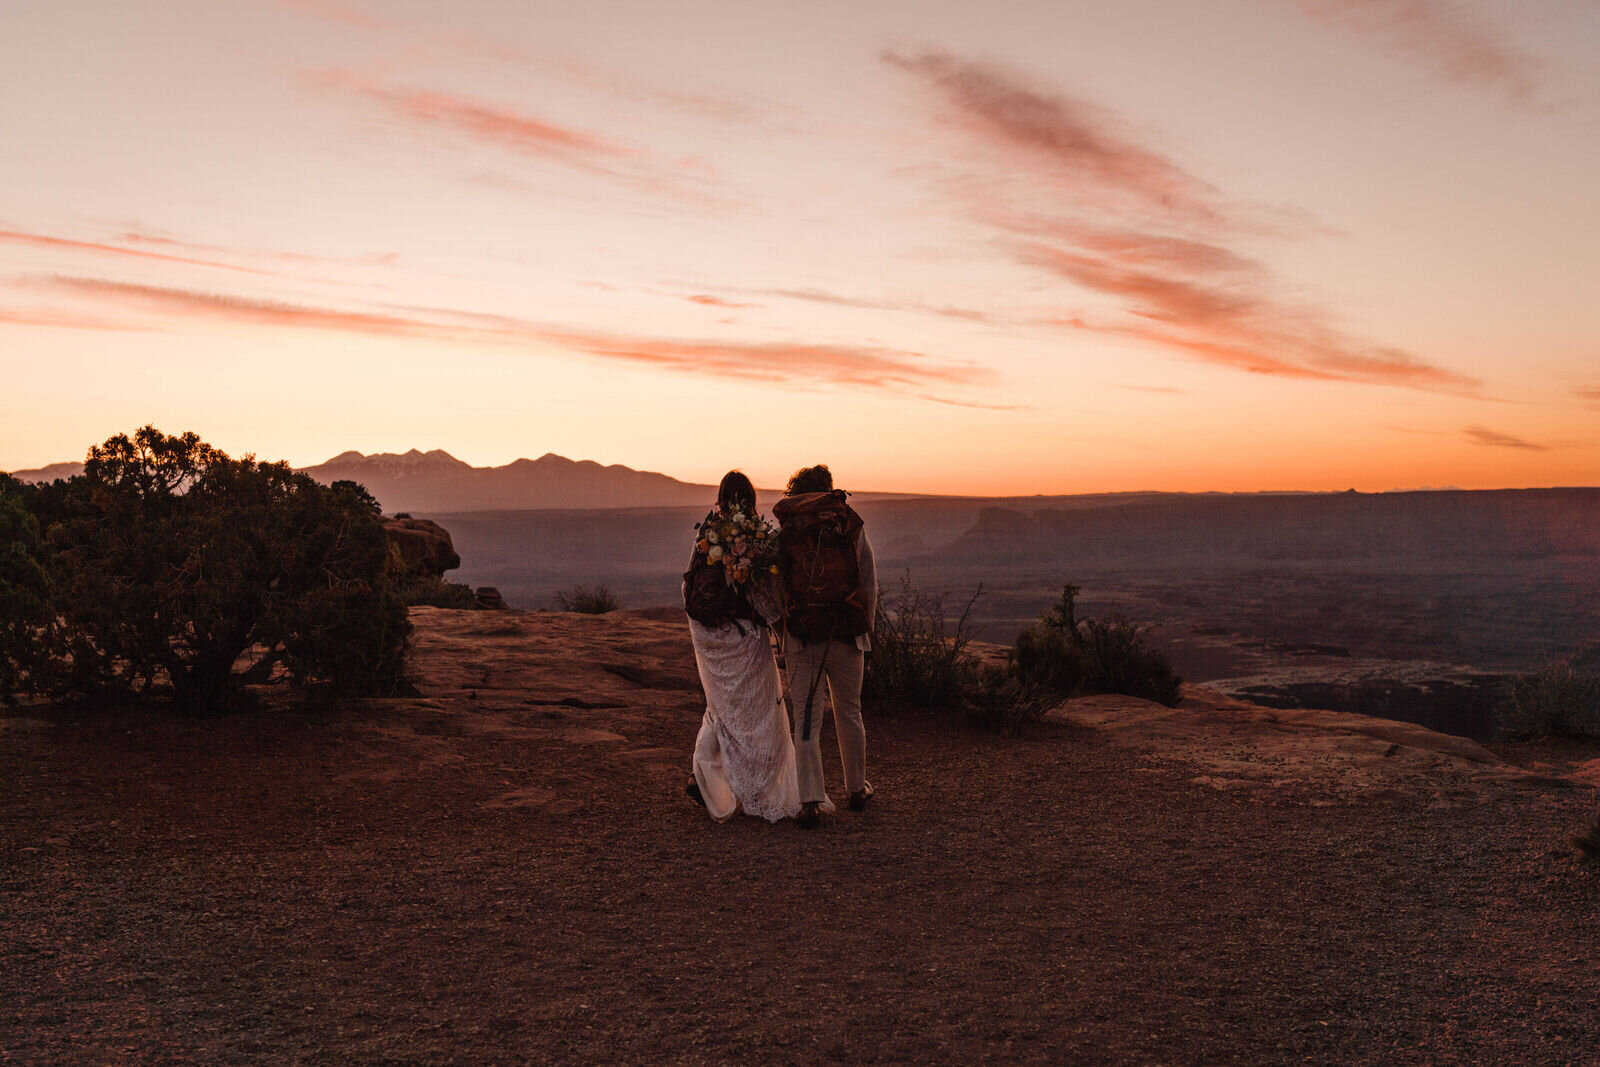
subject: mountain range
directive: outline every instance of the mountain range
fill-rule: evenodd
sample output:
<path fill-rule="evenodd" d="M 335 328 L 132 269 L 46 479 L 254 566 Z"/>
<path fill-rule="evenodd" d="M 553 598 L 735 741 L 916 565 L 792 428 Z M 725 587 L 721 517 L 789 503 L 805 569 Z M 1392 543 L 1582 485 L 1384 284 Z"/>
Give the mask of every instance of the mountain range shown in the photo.
<path fill-rule="evenodd" d="M 474 467 L 442 450 L 412 451 L 367 455 L 350 450 L 302 471 L 324 484 L 344 479 L 359 482 L 378 499 L 386 512 L 434 513 L 499 510 L 589 509 L 708 505 L 716 487 L 679 481 L 664 474 L 546 454 L 535 460 L 523 458 L 499 467 Z M 71 477 L 83 471 L 82 463 L 56 463 L 43 468 L 11 472 L 19 481 L 36 482 Z"/>

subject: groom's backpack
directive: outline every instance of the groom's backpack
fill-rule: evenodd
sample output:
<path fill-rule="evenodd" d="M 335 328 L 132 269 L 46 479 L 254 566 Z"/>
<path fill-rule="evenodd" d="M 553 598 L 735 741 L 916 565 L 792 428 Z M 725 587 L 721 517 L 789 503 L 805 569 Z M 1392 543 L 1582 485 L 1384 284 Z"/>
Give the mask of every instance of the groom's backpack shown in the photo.
<path fill-rule="evenodd" d="M 780 523 L 778 543 L 788 599 L 787 630 L 807 643 L 852 638 L 869 630 L 861 585 L 858 541 L 864 524 L 859 515 L 846 503 L 846 494 L 841 490 L 787 496 L 773 505 L 773 513 Z"/>
<path fill-rule="evenodd" d="M 710 628 L 716 628 L 735 620 L 754 620 L 754 614 L 746 598 L 726 581 L 726 572 L 722 566 L 697 558 L 683 577 L 684 585 L 685 609 L 690 618 Z"/>

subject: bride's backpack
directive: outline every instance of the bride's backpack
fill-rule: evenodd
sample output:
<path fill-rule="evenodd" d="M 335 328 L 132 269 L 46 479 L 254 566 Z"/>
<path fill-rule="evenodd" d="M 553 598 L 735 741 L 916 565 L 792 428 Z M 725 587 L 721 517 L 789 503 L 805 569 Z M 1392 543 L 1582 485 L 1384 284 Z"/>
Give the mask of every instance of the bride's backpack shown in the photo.
<path fill-rule="evenodd" d="M 715 628 L 736 620 L 754 620 L 754 612 L 744 595 L 727 582 L 725 568 L 698 557 L 683 577 L 684 585 L 685 611 L 690 618 L 710 628 Z"/>
<path fill-rule="evenodd" d="M 778 542 L 788 600 L 787 629 L 807 643 L 852 638 L 869 630 L 860 579 L 858 542 L 864 521 L 846 502 L 846 494 L 840 490 L 787 496 L 774 504 L 773 515 L 781 523 Z"/>

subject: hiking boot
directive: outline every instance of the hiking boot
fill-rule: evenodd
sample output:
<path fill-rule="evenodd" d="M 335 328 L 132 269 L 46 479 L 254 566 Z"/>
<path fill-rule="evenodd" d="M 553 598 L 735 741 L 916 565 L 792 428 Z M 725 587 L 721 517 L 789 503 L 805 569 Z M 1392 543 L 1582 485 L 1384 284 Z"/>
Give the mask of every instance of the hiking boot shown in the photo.
<path fill-rule="evenodd" d="M 869 782 L 863 789 L 849 795 L 848 804 L 851 811 L 860 812 L 865 809 L 869 800 L 873 797 L 875 792 Z"/>
<path fill-rule="evenodd" d="M 796 818 L 797 825 L 802 829 L 809 830 L 816 829 L 820 824 L 819 802 L 805 802 L 799 814 Z"/>
<path fill-rule="evenodd" d="M 702 807 L 706 806 L 704 799 L 697 781 L 694 777 L 690 777 L 684 789 L 685 794 Z"/>

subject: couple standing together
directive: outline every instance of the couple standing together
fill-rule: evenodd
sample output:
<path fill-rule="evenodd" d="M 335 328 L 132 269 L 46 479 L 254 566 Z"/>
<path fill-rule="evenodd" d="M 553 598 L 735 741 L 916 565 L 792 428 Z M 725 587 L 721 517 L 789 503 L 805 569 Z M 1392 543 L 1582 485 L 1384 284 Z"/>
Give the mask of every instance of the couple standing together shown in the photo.
<path fill-rule="evenodd" d="M 690 568 L 684 577 L 685 605 L 707 705 L 693 752 L 693 775 L 685 790 L 720 822 L 742 812 L 772 821 L 795 816 L 803 829 L 816 828 L 822 814 L 835 811 L 825 789 L 820 740 L 824 696 L 832 710 L 850 809 L 862 811 L 874 792 L 865 777 L 865 731 L 861 716 L 861 686 L 878 601 L 874 559 L 861 519 L 834 485 L 826 465 L 796 471 L 773 511 L 776 529 L 758 514 L 753 484 L 739 471 L 728 472 L 720 484 L 715 508 L 699 526 Z M 781 678 L 771 636 L 775 630 L 787 668 L 788 685 Z"/>

